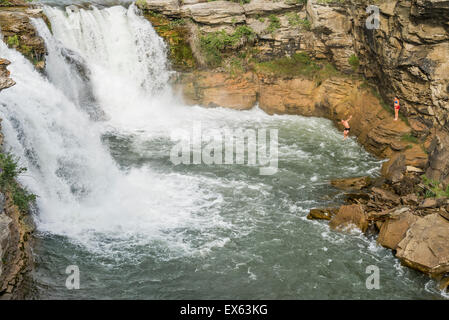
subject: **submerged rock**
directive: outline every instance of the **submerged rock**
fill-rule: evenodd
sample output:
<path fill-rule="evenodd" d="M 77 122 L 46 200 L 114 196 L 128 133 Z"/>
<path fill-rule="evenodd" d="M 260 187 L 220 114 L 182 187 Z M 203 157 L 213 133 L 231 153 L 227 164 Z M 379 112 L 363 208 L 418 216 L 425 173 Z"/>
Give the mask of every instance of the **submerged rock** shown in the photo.
<path fill-rule="evenodd" d="M 354 227 L 359 229 L 363 232 L 367 231 L 368 225 L 368 221 L 366 217 L 365 213 L 363 209 L 360 205 L 354 205 L 347 205 L 341 206 L 338 212 L 330 221 L 329 225 L 332 229 L 340 231 L 345 231 Z"/>
<path fill-rule="evenodd" d="M 314 220 L 314 219 L 319 220 L 331 220 L 331 218 L 337 214 L 338 210 L 338 208 L 326 208 L 324 209 L 311 209 L 308 215 L 307 214 L 307 219 Z"/>

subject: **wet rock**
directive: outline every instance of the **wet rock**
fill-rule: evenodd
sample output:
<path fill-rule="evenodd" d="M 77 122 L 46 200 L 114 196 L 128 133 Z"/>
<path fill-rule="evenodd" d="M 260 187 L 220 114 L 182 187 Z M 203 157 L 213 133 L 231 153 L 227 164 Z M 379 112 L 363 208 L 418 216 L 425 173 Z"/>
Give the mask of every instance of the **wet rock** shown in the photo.
<path fill-rule="evenodd" d="M 439 282 L 439 289 L 443 291 L 449 291 L 449 276 L 445 277 L 443 277 Z"/>
<path fill-rule="evenodd" d="M 353 228 L 357 228 L 363 232 L 367 231 L 368 225 L 368 221 L 366 218 L 364 211 L 360 205 L 345 205 L 341 206 L 337 214 L 331 218 L 329 225 L 331 229 L 341 231 L 345 231 Z"/>
<path fill-rule="evenodd" d="M 10 61 L 3 59 L 0 58 L 0 91 L 4 89 L 8 88 L 14 85 L 15 83 L 15 81 L 10 78 L 10 73 L 7 69 L 7 67 L 10 63 Z"/>
<path fill-rule="evenodd" d="M 372 179 L 367 176 L 363 176 L 365 177 L 345 178 L 339 179 L 335 179 L 331 181 L 331 185 L 339 189 L 346 190 L 360 190 L 367 187 L 371 185 L 372 181 Z"/>
<path fill-rule="evenodd" d="M 405 237 L 407 231 L 413 223 L 417 221 L 419 217 L 412 214 L 409 210 L 403 212 L 398 216 L 388 219 L 382 224 L 377 241 L 380 244 L 385 247 L 390 249 L 395 250 L 400 241 Z"/>
<path fill-rule="evenodd" d="M 396 256 L 400 259 L 402 263 L 419 271 L 433 275 L 443 274 L 449 271 L 449 240 L 449 221 L 445 219 L 438 214 L 431 214 L 419 219 L 415 223 L 411 225 L 405 237 L 397 246 L 397 252 Z"/>
<path fill-rule="evenodd" d="M 381 171 L 382 175 L 389 181 L 393 183 L 395 183 L 402 179 L 404 175 L 404 173 L 406 169 L 405 161 L 406 159 L 404 154 L 402 153 L 396 153 L 386 162 L 383 163 Z"/>
<path fill-rule="evenodd" d="M 307 214 L 307 219 L 314 220 L 314 219 L 323 220 L 330 220 L 338 211 L 338 209 L 336 208 L 327 208 L 323 209 L 311 209 L 308 215 Z"/>

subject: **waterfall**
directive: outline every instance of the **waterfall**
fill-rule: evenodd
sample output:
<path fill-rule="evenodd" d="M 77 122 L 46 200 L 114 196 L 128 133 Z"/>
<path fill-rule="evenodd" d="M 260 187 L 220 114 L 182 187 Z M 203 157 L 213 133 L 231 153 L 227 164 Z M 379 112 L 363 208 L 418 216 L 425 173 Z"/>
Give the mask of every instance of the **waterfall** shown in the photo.
<path fill-rule="evenodd" d="M 12 61 L 9 68 L 17 85 L 1 93 L 0 110 L 7 149 L 20 157 L 22 165 L 29 169 L 28 173 L 20 178 L 21 182 L 38 196 L 37 204 L 39 209 L 36 220 L 41 231 L 68 236 L 86 245 L 99 245 L 93 239 L 106 234 L 108 238 L 124 239 L 141 234 L 155 236 L 164 229 L 179 226 L 191 219 L 191 212 L 202 205 L 202 195 L 193 179 L 187 176 L 160 174 L 148 167 L 125 170 L 119 168 L 104 141 L 104 136 L 111 132 L 121 135 L 145 129 L 157 131 L 159 114 L 159 127 L 165 130 L 172 117 L 170 88 L 167 84 L 170 74 L 167 68 L 166 47 L 149 22 L 137 14 L 135 6 L 131 5 L 128 9 L 118 6 L 100 10 L 94 7 L 88 10 L 71 7 L 64 10 L 46 6 L 45 11 L 51 22 L 54 35 L 50 33 L 45 23 L 39 19 L 33 21 L 38 33 L 45 41 L 48 52 L 45 76 L 36 71 L 31 63 L 16 51 L 0 42 L 0 56 Z M 181 114 L 177 121 L 184 120 Z"/>

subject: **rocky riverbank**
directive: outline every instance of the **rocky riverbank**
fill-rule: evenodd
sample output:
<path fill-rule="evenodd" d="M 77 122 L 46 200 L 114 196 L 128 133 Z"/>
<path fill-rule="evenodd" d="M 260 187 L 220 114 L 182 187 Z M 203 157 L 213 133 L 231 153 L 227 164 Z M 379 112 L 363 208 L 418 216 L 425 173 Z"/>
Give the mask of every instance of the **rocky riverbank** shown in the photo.
<path fill-rule="evenodd" d="M 448 115 L 449 67 L 447 56 L 449 49 L 449 25 L 446 20 L 449 10 L 444 1 L 422 0 L 377 1 L 380 12 L 380 27 L 374 30 L 365 28 L 367 1 L 326 1 L 252 0 L 244 4 L 228 1 L 184 0 L 139 0 L 138 4 L 157 31 L 169 43 L 172 66 L 179 71 L 172 81 L 187 103 L 213 107 L 220 106 L 246 110 L 257 104 L 269 114 L 291 114 L 326 117 L 339 126 L 339 120 L 352 113 L 351 132 L 366 149 L 381 158 L 388 158 L 378 179 L 356 179 L 333 181 L 334 186 L 348 190 L 347 204 L 334 208 L 311 210 L 309 217 L 329 220 L 332 228 L 343 231 L 354 226 L 370 236 L 377 235 L 380 244 L 392 250 L 402 263 L 442 280 L 442 288 L 448 285 L 449 257 L 447 243 L 449 239 L 448 202 L 445 193 L 449 180 L 449 148 Z M 29 241 L 30 230 L 19 211 L 12 205 L 9 196 L 5 195 L 6 204 L 2 215 L 2 255 L 7 254 L 7 261 L 0 276 L 0 293 L 9 298 L 22 297 L 21 285 L 30 266 Z M 13 8 L 0 8 L 0 26 L 6 43 L 24 54 L 40 69 L 44 68 L 46 50 L 43 40 L 38 38 L 29 17 L 44 17 L 39 9 L 17 6 Z M 402 101 L 401 120 L 394 122 L 390 103 L 394 95 Z M 8 62 L 1 61 L 0 83 L 6 87 L 14 84 L 5 68 Z"/>
<path fill-rule="evenodd" d="M 0 256 L 1 260 L 0 269 L 0 299 L 23 299 L 27 293 L 30 281 L 30 272 L 32 268 L 33 261 L 31 249 L 31 234 L 34 228 L 33 223 L 30 217 L 19 210 L 19 208 L 15 205 L 10 192 L 0 193 Z M 4 59 L 0 59 L 0 92 L 16 84 L 10 77 L 10 73 L 6 68 L 10 62 Z M 3 142 L 3 137 L 0 133 L 0 146 Z"/>
<path fill-rule="evenodd" d="M 208 2 L 201 0 L 148 0 L 139 2 L 142 9 L 171 21 L 182 21 L 197 64 L 196 70 L 179 74 L 174 82 L 187 103 L 211 107 L 220 106 L 247 110 L 257 104 L 269 114 L 295 114 L 330 118 L 339 127 L 339 120 L 352 113 L 351 132 L 366 149 L 379 157 L 391 159 L 382 167 L 382 175 L 379 179 L 356 178 L 333 181 L 334 186 L 348 190 L 347 204 L 335 208 L 313 209 L 308 218 L 330 220 L 330 227 L 342 231 L 354 227 L 371 236 L 378 235 L 378 243 L 390 249 L 403 264 L 441 280 L 441 288 L 447 288 L 449 271 L 449 195 L 446 189 L 449 183 L 449 138 L 447 122 L 449 118 L 449 73 L 447 55 L 449 51 L 449 26 L 445 18 L 449 13 L 448 5 L 440 1 L 376 1 L 380 14 L 380 24 L 378 29 L 366 29 L 368 1 L 281 1 L 253 0 L 244 4 L 227 1 Z M 393 121 L 391 104 L 383 101 L 391 101 L 396 94 L 402 102 L 401 121 Z M 210 45 L 211 35 L 217 38 L 216 48 Z"/>

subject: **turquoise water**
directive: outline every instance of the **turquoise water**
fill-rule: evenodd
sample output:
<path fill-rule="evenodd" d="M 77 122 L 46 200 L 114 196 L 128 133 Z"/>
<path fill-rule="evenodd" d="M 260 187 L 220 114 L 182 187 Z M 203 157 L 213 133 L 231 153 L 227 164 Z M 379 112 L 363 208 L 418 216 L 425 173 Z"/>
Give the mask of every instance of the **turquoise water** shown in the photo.
<path fill-rule="evenodd" d="M 329 120 L 296 116 L 269 116 L 256 107 L 247 111 L 185 106 L 167 83 L 171 72 L 167 66 L 166 46 L 134 7 L 114 7 L 63 11 L 49 7 L 45 9 L 53 27 L 51 34 L 43 21 L 34 21 L 39 34 L 44 38 L 49 52 L 45 76 L 36 72 L 31 64 L 18 53 L 0 42 L 0 55 L 13 63 L 8 67 L 18 85 L 2 92 L 0 114 L 6 147 L 17 155 L 29 170 L 20 181 L 39 196 L 34 217 L 37 227 L 34 251 L 36 266 L 33 276 L 37 288 L 29 298 L 54 299 L 395 299 L 441 299 L 436 284 L 424 275 L 400 266 L 390 251 L 378 246 L 374 240 L 357 233 L 347 234 L 330 231 L 326 222 L 306 220 L 310 208 L 340 205 L 344 194 L 329 185 L 330 179 L 367 175 L 378 176 L 381 162 L 370 155 L 352 138 L 345 141 Z M 260 175 L 259 167 L 243 164 L 215 165 L 174 165 L 169 154 L 175 143 L 170 136 L 178 129 L 191 131 L 199 122 L 204 130 L 278 130 L 278 173 L 266 176 Z M 66 289 L 66 267 L 77 265 L 80 271 L 80 290 Z M 373 265 L 380 269 L 380 290 L 366 289 L 367 268 Z"/>

